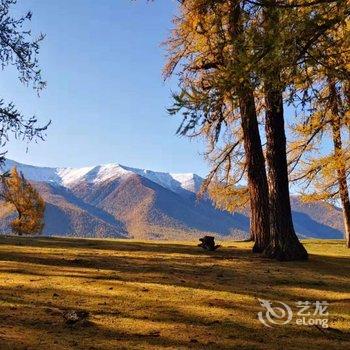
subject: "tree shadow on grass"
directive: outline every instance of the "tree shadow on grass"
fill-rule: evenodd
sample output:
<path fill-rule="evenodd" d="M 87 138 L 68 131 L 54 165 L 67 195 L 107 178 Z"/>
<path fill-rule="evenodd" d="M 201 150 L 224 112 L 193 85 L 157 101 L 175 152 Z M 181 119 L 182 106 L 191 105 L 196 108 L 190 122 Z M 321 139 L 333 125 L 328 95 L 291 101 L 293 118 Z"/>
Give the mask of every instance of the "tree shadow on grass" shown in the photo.
<path fill-rule="evenodd" d="M 103 281 L 129 281 L 145 283 L 154 283 L 157 276 L 157 284 L 171 285 L 199 289 L 206 289 L 215 291 L 244 292 L 247 285 L 252 287 L 258 296 L 268 285 L 296 288 L 301 287 L 333 292 L 350 291 L 350 259 L 338 257 L 312 255 L 309 262 L 301 262 L 281 263 L 262 258 L 245 250 L 236 249 L 223 251 L 219 253 L 210 255 L 196 251 L 192 257 L 188 249 L 196 250 L 196 247 L 186 247 L 182 250 L 176 246 L 177 255 L 181 251 L 185 256 L 164 258 L 148 256 L 143 257 L 119 255 L 96 256 L 92 253 L 87 253 L 78 257 L 62 257 L 42 254 L 13 251 L 0 252 L 0 261 L 44 266 L 40 269 L 36 266 L 14 267 L 7 269 L 7 273 L 47 276 L 82 278 Z M 156 252 L 164 254 L 161 244 Z M 124 250 L 119 249 L 119 254 Z M 146 250 L 138 250 L 139 253 Z"/>
<path fill-rule="evenodd" d="M 37 290 L 25 287 L 22 291 L 28 298 L 15 297 L 5 298 L 7 302 L 16 304 L 16 307 L 0 306 L 0 329 L 9 328 L 17 328 L 16 333 L 40 334 L 45 340 L 45 345 L 58 343 L 68 348 L 72 345 L 75 345 L 74 349 L 88 349 L 92 348 L 105 349 L 122 349 L 121 343 L 130 341 L 135 349 L 143 348 L 146 344 L 149 349 L 165 348 L 184 349 L 190 348 L 197 349 L 233 349 L 230 344 L 221 344 L 216 338 L 225 336 L 221 328 L 234 330 L 241 341 L 253 344 L 257 341 L 250 341 L 250 326 L 230 320 L 224 320 L 210 321 L 209 317 L 188 314 L 173 307 L 163 306 L 154 301 L 148 305 L 149 311 L 148 316 L 142 316 L 135 314 L 134 310 L 124 309 L 117 310 L 106 307 L 104 311 L 99 308 L 89 308 L 90 320 L 86 323 L 68 326 L 62 317 L 62 311 L 73 308 L 83 310 L 83 308 L 76 305 L 74 300 L 84 297 L 92 297 L 87 293 L 76 293 L 72 291 L 60 291 L 61 300 L 56 299 L 52 301 L 32 301 L 31 296 L 39 294 Z M 163 328 L 175 330 L 180 327 L 190 329 L 194 324 L 209 336 L 203 341 L 196 339 L 196 332 L 189 332 L 177 339 L 175 331 L 173 335 L 168 331 L 163 332 Z M 126 329 L 118 326 L 122 324 L 125 320 L 139 322 L 150 322 L 151 326 L 141 330 Z M 27 339 L 27 343 L 18 341 L 12 349 L 25 348 L 32 342 L 32 346 L 39 343 L 39 339 L 35 338 Z M 100 317 L 108 317 L 110 321 L 110 326 L 99 324 Z M 14 341 L 5 337 L 2 344 L 14 344 Z M 5 295 L 13 294 L 13 288 L 6 288 Z M 51 294 L 58 289 L 53 288 L 45 293 Z M 71 301 L 65 305 L 64 299 Z M 109 346 L 100 346 L 107 342 Z"/>
<path fill-rule="evenodd" d="M 18 295 L 7 302 L 16 304 L 18 312 L 5 305 L 0 306 L 0 329 L 10 328 L 18 334 L 24 335 L 24 341 L 10 339 L 4 336 L 0 345 L 7 344 L 12 349 L 30 348 L 36 345 L 35 349 L 41 349 L 54 348 L 54 344 L 58 344 L 64 348 L 71 349 L 138 349 L 146 347 L 150 349 L 167 348 L 182 349 L 266 349 L 267 344 L 273 347 L 278 343 L 281 348 L 296 349 L 302 349 L 306 338 L 317 349 L 329 349 L 346 348 L 346 343 L 350 338 L 345 335 L 340 338 L 330 340 L 322 338 L 317 330 L 304 327 L 290 327 L 276 329 L 269 331 L 258 323 L 257 319 L 252 320 L 259 310 L 258 306 L 250 306 L 239 304 L 227 304 L 219 303 L 220 307 L 231 312 L 229 317 L 220 318 L 211 316 L 210 311 L 206 314 L 200 315 L 186 311 L 178 305 L 163 305 L 154 300 L 149 302 L 147 306 L 147 315 L 139 315 L 134 309 L 122 308 L 126 299 L 121 301 L 120 305 L 112 302 L 103 309 L 96 306 L 88 309 L 91 315 L 90 320 L 87 324 L 72 326 L 67 326 L 59 312 L 51 312 L 75 308 L 84 310 L 84 306 L 78 306 L 76 300 L 80 298 L 92 298 L 91 293 L 79 293 L 67 290 L 60 290 L 60 299 L 55 299 L 51 301 L 33 300 L 32 296 L 39 294 L 37 289 L 25 288 L 21 291 L 25 297 Z M 120 327 L 125 320 L 135 322 L 150 322 L 151 326 L 143 330 Z M 182 337 L 177 337 L 175 332 L 182 332 L 186 329 L 191 330 Z M 101 317 L 109 318 L 109 324 L 100 324 Z M 53 288 L 44 292 L 51 296 L 57 289 Z M 13 288 L 6 288 L 5 295 L 13 294 Z M 247 319 L 237 318 L 237 314 L 247 314 Z M 295 347 L 284 347 L 284 343 L 288 344 L 291 340 Z M 130 296 L 128 300 L 131 305 L 134 297 Z M 174 333 L 169 333 L 169 329 L 173 329 Z M 35 333 L 37 337 L 28 336 Z"/>
<path fill-rule="evenodd" d="M 67 249 L 72 248 L 78 251 L 87 249 L 96 250 L 109 250 L 119 252 L 123 251 L 134 252 L 160 252 L 163 254 L 169 253 L 174 254 L 180 254 L 203 255 L 203 250 L 199 248 L 194 249 L 196 246 L 192 243 L 185 244 L 177 243 L 167 244 L 164 242 L 142 242 L 120 239 L 121 240 L 115 239 L 111 240 L 107 239 L 88 239 L 74 238 L 52 237 L 41 237 L 43 236 L 33 237 L 1 236 L 0 234 L 0 244 L 8 244 L 16 246 L 21 246 L 41 248 L 60 248 Z M 209 255 L 214 255 L 216 252 L 205 252 Z"/>
<path fill-rule="evenodd" d="M 308 262 L 281 263 L 262 258 L 245 249 L 227 248 L 211 254 L 189 245 L 173 245 L 158 243 L 142 243 L 122 241 L 90 241 L 38 238 L 15 239 L 14 245 L 11 238 L 1 239 L 1 243 L 14 246 L 14 249 L 0 249 L 0 273 L 24 282 L 22 286 L 10 286 L 1 288 L 0 293 L 2 303 L 0 319 L 0 330 L 10 326 L 22 331 L 35 333 L 36 329 L 47 335 L 48 345 L 57 341 L 67 348 L 83 349 L 85 343 L 101 350 L 98 343 L 107 340 L 117 349 L 132 345 L 135 349 L 147 346 L 154 349 L 163 347 L 204 349 L 265 349 L 264 341 L 271 344 L 283 344 L 283 339 L 293 339 L 296 349 L 301 349 L 305 337 L 317 349 L 346 348 L 347 334 L 343 334 L 337 341 L 327 339 L 317 329 L 303 328 L 291 328 L 275 330 L 269 334 L 265 328 L 259 326 L 256 315 L 260 308 L 258 298 L 291 302 L 297 300 L 314 300 L 315 292 L 323 293 L 343 311 L 350 310 L 349 300 L 346 296 L 350 289 L 350 260 L 344 257 L 311 255 Z M 167 333 L 158 335 L 147 332 L 126 331 L 118 328 L 118 323 L 125 319 L 172 327 L 174 331 L 178 327 L 189 329 L 194 326 L 192 343 L 190 336 L 184 339 L 171 336 Z M 61 318 L 54 315 L 45 315 L 45 309 L 85 308 L 89 304 L 88 309 L 92 316 L 92 324 L 87 328 L 67 330 Z M 188 304 L 195 303 L 204 314 L 199 315 L 184 307 L 186 301 L 179 298 L 182 292 L 192 296 Z M 45 287 L 40 287 L 41 279 L 57 281 L 58 277 L 73 285 L 70 289 L 46 283 Z M 99 317 L 112 319 L 115 324 L 108 327 L 98 321 Z M 30 251 L 15 247 L 18 242 L 25 246 L 43 248 Z M 97 286 L 90 291 L 77 287 L 86 283 Z M 176 301 L 165 303 L 166 296 L 172 293 L 176 294 Z M 115 295 L 108 291 L 112 288 L 124 290 L 124 294 Z M 155 299 L 147 297 L 148 290 L 157 291 Z M 70 248 L 62 252 L 51 252 L 51 249 Z M 18 313 L 10 309 L 11 305 L 17 305 Z M 220 312 L 226 316 L 221 319 L 217 316 Z M 203 336 L 202 331 L 208 333 L 207 339 Z M 39 285 L 30 286 L 30 280 Z M 141 304 L 138 298 L 145 298 Z M 247 314 L 247 321 L 241 318 Z M 78 340 L 78 346 L 71 345 Z M 147 286 L 145 292 L 141 286 Z M 197 300 L 197 294 L 203 298 Z M 103 254 L 95 254 L 100 250 Z"/>

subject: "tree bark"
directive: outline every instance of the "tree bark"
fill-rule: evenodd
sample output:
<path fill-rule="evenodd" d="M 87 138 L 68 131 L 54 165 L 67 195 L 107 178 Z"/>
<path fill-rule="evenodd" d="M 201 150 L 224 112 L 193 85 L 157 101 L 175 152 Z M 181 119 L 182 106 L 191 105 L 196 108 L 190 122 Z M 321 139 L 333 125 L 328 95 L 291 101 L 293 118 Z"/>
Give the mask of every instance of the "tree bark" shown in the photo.
<path fill-rule="evenodd" d="M 271 241 L 264 254 L 268 257 L 283 261 L 304 260 L 308 258 L 308 254 L 296 235 L 293 225 L 290 201 L 288 171 L 286 148 L 286 140 L 284 122 L 283 99 L 281 91 L 270 83 L 266 83 L 265 87 L 266 91 L 265 101 L 266 105 L 266 126 L 267 150 L 266 154 L 268 166 L 269 192 L 270 204 L 270 227 Z"/>
<path fill-rule="evenodd" d="M 249 74 L 244 78 L 240 85 L 235 87 L 238 96 L 241 119 L 241 124 L 243 132 L 243 138 L 247 170 L 250 201 L 251 216 L 250 221 L 250 238 L 254 241 L 253 252 L 262 253 L 268 245 L 270 237 L 268 197 L 268 188 L 265 161 L 260 135 L 253 90 L 249 80 Z M 230 5 L 231 12 L 229 18 L 229 31 L 231 34 L 231 42 L 234 49 L 238 56 L 245 57 L 245 41 L 243 33 L 244 28 L 241 21 L 242 11 L 240 2 L 235 1 L 231 1 Z"/>
<path fill-rule="evenodd" d="M 267 143 L 266 155 L 268 168 L 269 200 L 270 208 L 270 243 L 263 253 L 268 257 L 283 261 L 302 260 L 306 260 L 308 256 L 307 252 L 299 240 L 294 229 L 290 201 L 285 129 L 284 122 L 283 97 L 283 85 L 280 79 L 280 70 L 278 64 L 278 58 L 275 63 L 274 56 L 280 55 L 279 51 L 275 52 L 274 46 L 271 46 L 272 54 L 271 64 L 265 68 L 264 78 L 266 118 L 265 127 Z M 274 6 L 264 9 L 264 25 L 266 46 L 279 41 L 279 12 Z M 274 5 L 275 0 L 266 0 L 270 5 Z"/>
<path fill-rule="evenodd" d="M 251 214 L 250 225 L 250 231 L 251 237 L 254 241 L 253 252 L 260 253 L 264 251 L 268 244 L 270 239 L 269 215 L 268 194 L 268 188 L 265 163 L 259 130 L 253 92 L 245 88 L 239 95 L 239 99 L 241 118 L 241 123 L 243 131 L 244 145 L 247 167 Z"/>
<path fill-rule="evenodd" d="M 344 228 L 346 244 L 347 248 L 350 248 L 350 202 L 349 195 L 346 172 L 346 167 L 345 162 L 343 156 L 342 147 L 341 122 L 338 105 L 338 96 L 335 84 L 332 80 L 329 83 L 330 101 L 332 113 L 332 134 L 334 149 L 334 154 L 336 157 L 338 166 L 337 171 L 337 179 L 339 187 L 339 193 L 343 212 Z"/>

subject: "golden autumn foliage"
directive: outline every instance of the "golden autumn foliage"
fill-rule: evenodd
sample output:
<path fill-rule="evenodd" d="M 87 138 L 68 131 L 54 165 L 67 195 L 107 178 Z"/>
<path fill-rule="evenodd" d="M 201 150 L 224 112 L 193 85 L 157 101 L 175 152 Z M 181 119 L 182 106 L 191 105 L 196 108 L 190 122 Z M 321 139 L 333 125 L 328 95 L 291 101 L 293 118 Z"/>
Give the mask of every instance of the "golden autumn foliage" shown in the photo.
<path fill-rule="evenodd" d="M 212 182 L 208 188 L 208 192 L 210 197 L 213 201 L 217 209 L 225 210 L 233 213 L 237 210 L 246 207 L 249 203 L 249 191 L 247 187 L 237 187 L 233 185 L 226 185 L 216 182 Z"/>
<path fill-rule="evenodd" d="M 179 134 L 191 137 L 202 137 L 207 143 L 206 157 L 212 168 L 202 187 L 202 192 L 208 189 L 217 207 L 231 211 L 241 205 L 242 193 L 235 191 L 243 182 L 248 184 L 252 213 L 252 231 L 264 232 L 265 241 L 269 239 L 268 226 L 270 222 L 271 237 L 278 237 L 279 242 L 270 247 L 289 247 L 292 256 L 297 249 L 291 242 L 280 243 L 288 237 L 297 242 L 293 226 L 288 194 L 289 181 L 287 173 L 285 119 L 283 108 L 287 104 L 293 105 L 297 121 L 296 132 L 304 135 L 289 146 L 292 163 L 299 164 L 304 153 L 314 151 L 313 145 L 307 141 L 314 132 L 318 138 L 324 123 L 324 113 L 315 111 L 314 107 L 328 97 L 327 91 L 322 91 L 330 77 L 344 85 L 344 90 L 349 91 L 348 85 L 349 0 L 311 2 L 302 0 L 291 1 L 188 0 L 180 2 L 178 15 L 174 18 L 174 28 L 167 42 L 168 60 L 164 73 L 166 77 L 176 74 L 179 79 L 178 92 L 174 94 L 174 104 L 168 111 L 173 115 L 182 112 L 183 120 L 178 130 Z M 215 184 L 210 191 L 208 186 L 216 180 L 220 185 Z M 302 122 L 305 113 L 310 122 Z M 280 254 L 268 252 L 269 257 Z M 271 216 L 266 222 L 260 218 Z M 329 172 L 329 167 L 324 167 L 323 172 Z M 305 252 L 300 249 L 300 256 L 305 256 Z M 266 208 L 270 208 L 270 212 L 261 212 Z M 269 180 L 269 188 L 267 187 L 266 173 Z M 340 160 L 338 151 L 336 158 Z M 296 169 L 303 172 L 302 167 Z"/>
<path fill-rule="evenodd" d="M 1 195 L 2 199 L 11 204 L 15 207 L 18 214 L 18 216 L 11 224 L 12 231 L 18 235 L 29 234 L 39 234 L 42 232 L 44 225 L 44 218 L 45 204 L 43 200 L 36 189 L 24 178 L 22 174 L 18 173 L 17 169 L 13 168 L 8 176 L 4 176 L 2 179 L 2 191 Z"/>
<path fill-rule="evenodd" d="M 293 167 L 293 179 L 302 183 L 304 188 L 304 197 L 313 200 L 320 197 L 321 193 L 324 199 L 339 199 L 339 176 L 337 172 L 342 171 L 346 177 L 350 169 L 350 160 L 349 153 L 350 149 L 348 129 L 349 125 L 349 105 L 346 94 L 345 85 L 340 79 L 332 78 L 328 75 L 319 78 L 319 82 L 323 81 L 318 90 L 317 95 L 313 99 L 309 114 L 302 116 L 293 126 L 293 132 L 295 136 L 295 140 L 290 143 L 290 155 L 291 163 L 295 163 Z M 333 147 L 328 147 L 331 143 Z"/>
<path fill-rule="evenodd" d="M 264 14 L 270 11 L 273 6 L 263 0 L 255 3 L 236 0 L 213 1 L 205 0 L 188 0 L 180 2 L 179 13 L 174 19 L 174 28 L 167 42 L 168 58 L 164 71 L 166 78 L 176 73 L 179 77 L 179 92 L 174 95 L 174 105 L 169 111 L 173 114 L 183 111 L 183 121 L 179 129 L 179 134 L 194 137 L 202 136 L 208 143 L 206 155 L 212 170 L 205 184 L 208 185 L 218 174 L 221 182 L 236 180 L 236 185 L 245 176 L 247 170 L 244 151 L 237 92 L 242 86 L 248 84 L 254 90 L 255 106 L 260 122 L 264 122 L 265 103 L 264 96 L 264 84 L 276 70 L 280 71 L 280 83 L 285 92 L 285 100 L 296 105 L 295 112 L 298 118 L 295 124 L 296 132 L 304 135 L 289 146 L 291 158 L 298 158 L 300 151 L 312 151 L 312 146 L 304 143 L 315 130 L 322 132 L 325 121 L 323 112 L 317 105 L 327 99 L 327 74 L 332 74 L 341 80 L 343 95 L 349 99 L 349 18 L 348 9 L 350 5 L 349 0 L 310 3 L 304 0 L 276 2 L 274 11 L 278 16 L 278 24 L 266 32 Z M 300 105 L 312 108 L 311 116 L 307 115 L 308 121 L 304 123 Z M 234 26 L 231 21 L 234 14 L 233 8 L 239 9 L 240 15 Z M 348 111 L 344 109 L 343 124 L 349 126 L 349 117 Z"/>

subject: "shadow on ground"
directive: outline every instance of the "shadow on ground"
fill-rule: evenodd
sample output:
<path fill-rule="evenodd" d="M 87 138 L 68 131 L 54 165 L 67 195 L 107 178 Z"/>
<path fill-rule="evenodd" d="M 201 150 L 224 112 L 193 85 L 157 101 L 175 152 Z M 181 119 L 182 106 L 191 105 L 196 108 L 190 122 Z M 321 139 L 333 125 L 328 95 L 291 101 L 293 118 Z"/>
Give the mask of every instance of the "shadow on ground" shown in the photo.
<path fill-rule="evenodd" d="M 325 250 L 338 249 L 334 255 L 327 255 L 327 251 L 317 254 L 311 254 L 308 262 L 282 263 L 268 260 L 252 254 L 247 243 L 234 243 L 216 252 L 208 253 L 191 244 L 101 240 L 88 240 L 38 237 L 32 238 L 0 237 L 0 349 L 223 349 L 302 349 L 336 349 L 349 347 L 350 295 L 350 259 L 338 251 L 341 243 L 325 245 Z M 291 323 L 283 327 L 269 329 L 258 323 L 257 314 L 261 309 L 258 298 L 295 304 L 299 300 L 307 301 L 329 300 L 331 330 L 325 332 L 310 326 L 301 327 Z M 63 321 L 62 312 L 71 309 L 86 310 L 90 316 L 87 324 L 70 327 Z M 311 251 L 320 251 L 321 243 L 311 241 L 307 245 Z"/>

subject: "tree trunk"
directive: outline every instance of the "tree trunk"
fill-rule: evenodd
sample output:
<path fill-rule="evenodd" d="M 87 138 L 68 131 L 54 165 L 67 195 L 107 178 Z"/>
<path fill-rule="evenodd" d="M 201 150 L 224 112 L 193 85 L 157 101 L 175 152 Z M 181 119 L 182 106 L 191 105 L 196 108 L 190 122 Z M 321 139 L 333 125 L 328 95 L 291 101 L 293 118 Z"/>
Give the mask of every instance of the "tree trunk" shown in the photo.
<path fill-rule="evenodd" d="M 264 156 L 260 137 L 253 92 L 246 88 L 240 94 L 239 100 L 241 117 L 241 122 L 243 131 L 244 143 L 248 177 L 248 183 L 250 199 L 251 216 L 250 223 L 250 231 L 251 237 L 254 241 L 253 252 L 262 253 L 268 244 L 270 239 L 268 193 L 268 188 Z"/>
<path fill-rule="evenodd" d="M 266 105 L 266 126 L 267 150 L 266 154 L 268 166 L 268 171 L 270 202 L 270 227 L 271 241 L 264 253 L 268 257 L 283 261 L 304 260 L 308 258 L 308 254 L 296 235 L 293 225 L 290 201 L 288 171 L 286 149 L 286 140 L 284 124 L 284 116 L 282 91 L 275 87 L 270 83 L 266 83 L 265 87 L 266 91 L 265 101 Z"/>
<path fill-rule="evenodd" d="M 335 84 L 332 80 L 329 83 L 330 101 L 332 113 L 332 134 L 334 149 L 334 154 L 336 157 L 338 166 L 337 171 L 337 178 L 339 186 L 339 193 L 342 206 L 343 214 L 345 236 L 346 244 L 347 248 L 350 248 L 350 240 L 349 236 L 350 230 L 350 204 L 349 195 L 346 172 L 346 167 L 343 155 L 342 149 L 341 122 L 338 105 L 338 96 Z"/>
<path fill-rule="evenodd" d="M 274 62 L 274 56 L 280 54 L 277 47 L 277 53 L 271 43 L 278 43 L 279 39 L 279 16 L 278 9 L 273 6 L 276 0 L 265 0 L 271 5 L 264 10 L 264 19 L 265 37 L 266 45 L 270 45 L 269 50 L 272 51 L 272 60 L 270 66 L 266 67 L 264 82 L 265 88 L 266 120 L 265 125 L 267 144 L 266 154 L 268 169 L 269 195 L 270 203 L 270 230 L 271 238 L 269 246 L 265 249 L 264 254 L 268 257 L 283 261 L 304 260 L 308 258 L 308 254 L 304 247 L 300 242 L 294 230 L 290 201 L 287 157 L 286 150 L 286 139 L 284 123 L 283 96 L 283 91 L 280 76 L 278 61 Z"/>
<path fill-rule="evenodd" d="M 250 222 L 250 238 L 254 241 L 253 252 L 260 253 L 264 251 L 268 244 L 270 239 L 269 215 L 268 200 L 268 188 L 264 155 L 260 136 L 253 90 L 250 83 L 248 73 L 238 87 L 235 87 L 238 97 L 241 117 L 241 123 L 243 134 L 246 163 L 247 168 L 251 215 Z M 242 11 L 240 2 L 234 1 L 230 1 L 229 30 L 234 51 L 240 56 L 245 56 L 244 50 L 245 46 L 243 32 L 244 28 L 241 21 Z"/>

